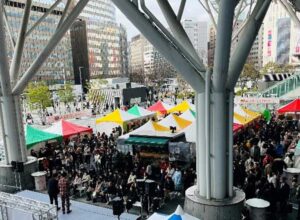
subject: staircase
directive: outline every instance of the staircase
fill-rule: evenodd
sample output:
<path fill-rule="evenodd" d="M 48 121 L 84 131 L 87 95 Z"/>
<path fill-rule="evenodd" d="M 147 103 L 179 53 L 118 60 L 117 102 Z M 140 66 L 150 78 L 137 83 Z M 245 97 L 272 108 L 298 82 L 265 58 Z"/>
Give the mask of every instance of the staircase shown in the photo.
<path fill-rule="evenodd" d="M 103 111 L 107 103 L 109 107 L 114 104 L 114 97 L 120 97 L 122 100 L 122 90 L 118 89 L 96 89 L 98 90 L 93 90 L 91 91 L 91 95 L 90 102 L 96 106 L 97 106 L 100 111 Z"/>
<path fill-rule="evenodd" d="M 300 93 L 297 92 L 298 91 L 300 92 L 300 72 L 296 72 L 291 76 L 282 81 L 279 82 L 265 90 L 257 93 L 257 97 L 269 97 L 286 98 L 294 96 L 296 97 L 300 96 Z"/>

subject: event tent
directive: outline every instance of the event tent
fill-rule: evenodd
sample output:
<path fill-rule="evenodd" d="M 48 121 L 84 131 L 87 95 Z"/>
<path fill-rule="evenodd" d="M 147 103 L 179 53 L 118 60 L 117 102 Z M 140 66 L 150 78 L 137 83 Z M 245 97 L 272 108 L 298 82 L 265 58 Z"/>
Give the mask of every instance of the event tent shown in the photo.
<path fill-rule="evenodd" d="M 148 108 L 147 110 L 154 112 L 158 112 L 162 114 L 167 114 L 167 111 L 173 107 L 173 106 L 167 104 L 161 101 L 159 101 L 157 102 Z"/>
<path fill-rule="evenodd" d="M 179 204 L 175 212 L 172 214 L 168 216 L 161 214 L 155 213 L 148 218 L 148 220 L 199 220 L 201 219 L 192 216 L 184 212 L 180 205 Z"/>
<path fill-rule="evenodd" d="M 141 117 L 150 117 L 155 115 L 156 113 L 145 109 L 141 107 L 137 106 L 139 105 L 135 105 L 127 111 L 129 113 L 136 116 Z"/>
<path fill-rule="evenodd" d="M 62 136 L 58 134 L 49 133 L 32 127 L 33 126 L 27 125 L 26 124 L 25 130 L 26 128 L 25 133 L 26 133 L 25 137 L 27 149 L 29 149 L 33 146 L 39 143 L 44 142 L 51 140 L 61 140 L 62 138 Z"/>
<path fill-rule="evenodd" d="M 168 110 L 168 113 L 181 112 L 181 113 L 191 109 L 191 110 L 195 110 L 195 106 L 192 104 L 191 104 L 186 100 L 183 101 L 179 104 L 172 108 Z"/>
<path fill-rule="evenodd" d="M 234 118 L 233 122 L 236 124 L 245 125 L 251 122 L 252 121 L 254 120 L 252 118 L 243 116 L 235 112 L 234 113 Z"/>
<path fill-rule="evenodd" d="M 93 131 L 93 129 L 91 128 L 78 125 L 68 122 L 64 120 L 60 120 L 59 122 L 55 123 L 50 127 L 44 130 L 46 132 L 47 132 L 60 135 L 61 136 L 64 138 L 68 138 L 68 137 L 82 133 L 92 133 Z"/>
<path fill-rule="evenodd" d="M 169 132 L 170 130 L 169 128 L 161 125 L 156 122 L 150 120 L 142 126 L 136 129 L 135 130 L 128 133 L 119 137 L 119 139 L 127 139 L 130 135 L 135 134 L 136 134 L 142 131 L 145 132 L 151 132 L 151 133 L 155 132 L 159 133 L 164 132 Z"/>
<path fill-rule="evenodd" d="M 178 131 L 185 128 L 192 124 L 192 122 L 188 120 L 181 118 L 181 117 L 174 114 L 170 114 L 165 118 L 160 121 L 159 124 L 164 126 L 167 127 L 171 127 L 169 126 L 176 127 Z"/>
<path fill-rule="evenodd" d="M 243 125 L 235 123 L 233 123 L 233 132 L 237 132 L 238 131 L 242 128 L 243 128 Z"/>
<path fill-rule="evenodd" d="M 191 121 L 195 121 L 196 119 L 196 114 L 192 109 L 191 111 L 190 109 L 186 111 L 180 115 L 180 119 L 181 118 Z"/>
<path fill-rule="evenodd" d="M 295 100 L 282 107 L 278 109 L 278 113 L 295 113 L 300 112 L 300 99 L 295 99 Z"/>
<path fill-rule="evenodd" d="M 139 118 L 138 116 L 128 113 L 125 111 L 118 109 L 116 109 L 116 110 L 108 114 L 107 115 L 100 118 L 96 119 L 96 122 L 97 124 L 105 122 L 111 122 L 119 124 L 123 126 L 125 121 L 126 122 Z"/>
<path fill-rule="evenodd" d="M 244 107 L 243 109 L 240 105 L 236 105 L 235 107 L 234 105 L 234 113 L 236 113 L 241 116 L 245 118 L 249 119 L 251 118 L 252 120 L 253 116 L 249 115 L 244 109 Z"/>
<path fill-rule="evenodd" d="M 242 107 L 242 110 L 248 115 L 252 118 L 255 119 L 261 116 L 262 115 L 258 112 L 253 111 L 249 109 Z"/>

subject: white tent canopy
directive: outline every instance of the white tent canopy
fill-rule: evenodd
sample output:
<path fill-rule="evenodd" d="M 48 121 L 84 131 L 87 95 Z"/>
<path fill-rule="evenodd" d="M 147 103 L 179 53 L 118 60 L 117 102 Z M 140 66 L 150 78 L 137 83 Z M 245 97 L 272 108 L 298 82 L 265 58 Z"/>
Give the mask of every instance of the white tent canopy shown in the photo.
<path fill-rule="evenodd" d="M 175 212 L 172 214 L 168 216 L 156 213 L 155 213 L 147 219 L 149 220 L 199 220 L 201 219 L 192 216 L 184 212 L 184 211 L 179 204 Z"/>
<path fill-rule="evenodd" d="M 192 121 L 192 122 L 196 120 L 195 116 L 193 114 L 191 111 L 192 110 L 188 110 L 186 111 L 180 115 L 180 117 L 187 120 Z"/>

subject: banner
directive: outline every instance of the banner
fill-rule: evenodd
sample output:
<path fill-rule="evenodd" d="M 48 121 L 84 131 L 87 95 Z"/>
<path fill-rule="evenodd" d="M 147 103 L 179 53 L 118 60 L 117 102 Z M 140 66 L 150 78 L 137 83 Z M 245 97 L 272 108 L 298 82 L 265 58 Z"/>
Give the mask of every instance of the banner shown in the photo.
<path fill-rule="evenodd" d="M 248 104 L 279 104 L 280 101 L 279 98 L 263 98 L 247 97 L 236 97 L 234 101 L 236 105 L 237 104 L 241 104 L 239 105 Z"/>
<path fill-rule="evenodd" d="M 49 123 L 52 123 L 60 120 L 61 119 L 65 120 L 70 119 L 80 118 L 85 116 L 89 116 L 90 118 L 91 114 L 81 111 L 83 112 L 76 112 L 68 114 L 63 115 L 59 116 L 61 115 L 47 116 L 46 120 L 48 124 Z"/>

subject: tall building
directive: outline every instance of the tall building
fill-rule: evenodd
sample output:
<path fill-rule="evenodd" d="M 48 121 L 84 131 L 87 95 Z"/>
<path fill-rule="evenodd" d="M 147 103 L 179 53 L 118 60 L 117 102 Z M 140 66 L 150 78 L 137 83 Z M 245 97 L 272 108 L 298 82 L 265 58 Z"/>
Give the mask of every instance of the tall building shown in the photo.
<path fill-rule="evenodd" d="M 74 81 L 76 85 L 82 85 L 83 88 L 86 93 L 86 86 L 88 81 L 90 80 L 89 67 L 88 51 L 87 38 L 86 23 L 84 20 L 78 19 L 73 24 L 70 30 L 71 41 L 73 58 L 74 76 Z"/>
<path fill-rule="evenodd" d="M 215 28 L 211 25 L 210 24 L 209 30 L 209 34 L 208 51 L 208 65 L 209 67 L 213 67 L 214 63 L 214 55 L 216 44 L 216 32 Z"/>
<path fill-rule="evenodd" d="M 37 73 L 33 80 L 46 80 L 49 84 L 56 83 L 60 83 L 64 81 L 64 79 L 71 80 L 73 79 L 73 70 L 71 46 L 69 33 L 67 33 L 60 42 Z M 50 38 L 56 30 L 59 19 L 60 20 L 64 6 L 62 2 L 31 34 L 27 36 L 24 47 L 24 50 L 21 63 L 20 74 L 21 75 L 27 70 L 45 46 Z M 10 25 L 13 38 L 16 40 L 18 36 L 26 0 L 6 0 L 4 6 L 7 13 L 8 21 Z M 54 1 L 44 0 L 40 0 L 38 1 L 33 1 L 28 27 L 29 28 L 45 13 Z M 8 50 L 8 58 L 11 63 L 13 55 L 13 49 L 7 34 Z"/>
<path fill-rule="evenodd" d="M 264 22 L 264 30 L 263 37 L 264 35 L 263 52 L 263 66 L 269 62 L 275 62 L 279 64 L 288 64 L 286 63 L 295 64 L 299 63 L 298 59 L 293 55 L 300 54 L 300 30 L 283 7 L 279 4 L 276 4 L 272 2 L 270 8 L 267 13 Z"/>
<path fill-rule="evenodd" d="M 183 27 L 197 52 L 199 56 L 203 61 L 206 65 L 207 63 L 208 41 L 208 23 L 205 21 L 195 21 L 191 19 L 184 19 L 182 23 Z"/>
<path fill-rule="evenodd" d="M 136 35 L 138 36 L 133 37 L 130 43 L 130 72 L 131 80 L 135 81 L 149 84 L 157 82 L 159 85 L 159 81 L 163 78 L 174 76 L 176 72 L 172 65 L 163 57 L 149 41 L 147 41 L 145 37 L 141 35 Z"/>
<path fill-rule="evenodd" d="M 263 47 L 264 41 L 263 36 L 264 30 L 264 26 L 262 25 L 254 42 L 250 52 L 247 59 L 247 63 L 253 64 L 255 68 L 255 69 L 259 71 L 263 66 Z"/>
<path fill-rule="evenodd" d="M 111 0 L 90 0 L 89 2 L 80 15 L 80 18 L 86 22 L 87 44 L 88 48 L 89 68 L 89 74 L 91 78 L 123 76 L 128 73 L 127 42 L 127 34 L 125 28 L 117 24 L 116 21 L 115 8 Z M 74 68 L 75 75 L 78 70 Z"/>
<path fill-rule="evenodd" d="M 132 81 L 141 82 L 143 83 L 144 81 L 144 52 L 145 46 L 147 42 L 146 38 L 139 34 L 132 38 L 130 43 L 129 46 L 129 60 L 130 65 L 129 69 L 130 77 Z"/>

